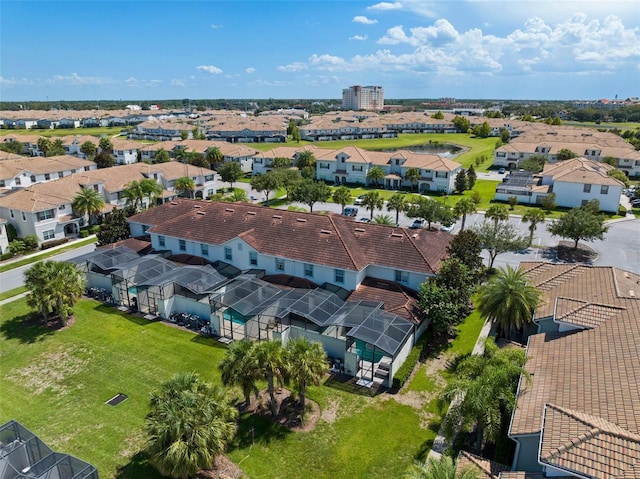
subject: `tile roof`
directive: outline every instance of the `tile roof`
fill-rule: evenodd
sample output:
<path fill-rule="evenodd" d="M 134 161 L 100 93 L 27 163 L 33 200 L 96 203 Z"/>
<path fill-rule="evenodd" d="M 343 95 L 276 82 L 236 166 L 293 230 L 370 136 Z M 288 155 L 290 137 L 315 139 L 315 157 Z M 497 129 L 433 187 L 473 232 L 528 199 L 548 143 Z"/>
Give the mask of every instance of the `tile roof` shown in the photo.
<path fill-rule="evenodd" d="M 0 179 L 7 179 L 12 178 L 24 171 L 33 174 L 56 173 L 60 171 L 69 171 L 77 169 L 83 169 L 86 167 L 95 167 L 95 163 L 91 161 L 85 160 L 74 156 L 66 155 L 47 157 L 42 157 L 38 156 L 32 157 L 17 156 L 0 161 Z"/>
<path fill-rule="evenodd" d="M 610 478 L 619 477 L 623 474 L 640 466 L 640 435 L 624 429 L 616 424 L 596 416 L 550 404 L 546 404 L 539 456 L 541 462 L 573 473 L 586 475 L 596 478 Z"/>
<path fill-rule="evenodd" d="M 536 472 L 514 471 L 507 471 L 499 473 L 498 479 L 544 479 L 545 475 L 541 472 Z"/>
<path fill-rule="evenodd" d="M 556 333 L 537 334 L 530 337 L 527 350 L 528 360 L 525 367 L 532 377 L 530 383 L 521 378 L 518 394 L 518 402 L 510 427 L 510 435 L 534 434 L 541 431 L 545 404 L 554 404 L 556 408 L 564 409 L 602 421 L 611 429 L 613 425 L 634 435 L 640 434 L 640 321 L 640 276 L 617 268 L 528 262 L 521 265 L 533 283 L 545 289 L 548 300 L 542 312 L 536 311 L 536 318 L 552 317 L 556 302 L 561 313 L 572 314 L 584 325 L 593 328 L 564 334 Z M 554 413 L 544 420 L 548 444 L 555 444 L 565 435 L 564 430 L 550 424 L 558 415 Z M 607 451 L 609 458 L 616 458 L 619 452 Z M 588 318 L 581 315 L 585 308 L 591 313 Z"/>
<path fill-rule="evenodd" d="M 621 181 L 609 176 L 608 172 L 615 169 L 613 166 L 593 160 L 579 157 L 551 164 L 546 164 L 539 176 L 552 176 L 554 182 L 584 183 L 602 185 L 619 186 L 623 187 L 624 185 Z"/>
<path fill-rule="evenodd" d="M 420 323 L 421 318 L 418 306 L 418 293 L 397 283 L 372 277 L 366 277 L 358 287 L 358 288 L 349 295 L 348 300 L 353 301 L 380 301 L 384 303 L 384 309 L 412 322 L 416 324 Z"/>
<path fill-rule="evenodd" d="M 461 450 L 458 456 L 456 467 L 456 472 L 460 473 L 463 469 L 468 468 L 474 470 L 478 475 L 478 479 L 498 479 L 500 473 L 504 471 L 509 471 L 510 467 L 505 465 L 476 455 L 463 450 Z"/>
<path fill-rule="evenodd" d="M 279 210 L 242 203 L 212 203 L 180 199 L 132 217 L 131 221 L 154 226 L 148 231 L 158 234 L 182 238 L 199 242 L 220 245 L 234 238 L 239 237 L 257 251 L 269 255 L 326 265 L 342 269 L 359 271 L 372 264 L 432 275 L 439 271 L 441 259 L 445 256 L 451 235 L 439 232 L 415 231 L 382 225 L 359 223 L 341 215 L 326 215 Z"/>

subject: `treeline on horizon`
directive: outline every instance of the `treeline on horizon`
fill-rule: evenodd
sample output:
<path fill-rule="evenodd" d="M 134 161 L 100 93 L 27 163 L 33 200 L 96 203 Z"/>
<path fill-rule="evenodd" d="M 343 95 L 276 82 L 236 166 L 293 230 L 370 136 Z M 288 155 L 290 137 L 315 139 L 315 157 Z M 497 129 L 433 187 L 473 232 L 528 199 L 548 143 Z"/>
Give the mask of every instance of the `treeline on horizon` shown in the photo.
<path fill-rule="evenodd" d="M 142 110 L 150 110 L 152 105 L 158 105 L 165 110 L 204 111 L 211 109 L 216 110 L 239 110 L 257 114 L 263 111 L 292 108 L 303 109 L 310 114 L 320 114 L 341 109 L 341 99 L 270 99 L 179 99 L 150 101 L 122 100 L 78 101 L 50 101 L 0 102 L 0 111 L 38 110 L 42 111 L 57 110 L 73 111 L 78 110 L 122 110 L 132 104 L 139 105 Z M 498 100 L 457 99 L 457 103 L 477 106 L 479 108 L 500 108 L 503 116 L 528 116 L 540 118 L 554 118 L 562 112 L 565 118 L 581 122 L 600 122 L 604 121 L 625 122 L 640 122 L 640 105 L 626 105 L 615 108 L 597 107 L 578 108 L 573 101 Z M 401 111 L 446 108 L 435 99 L 385 99 L 385 104 L 399 106 Z"/>

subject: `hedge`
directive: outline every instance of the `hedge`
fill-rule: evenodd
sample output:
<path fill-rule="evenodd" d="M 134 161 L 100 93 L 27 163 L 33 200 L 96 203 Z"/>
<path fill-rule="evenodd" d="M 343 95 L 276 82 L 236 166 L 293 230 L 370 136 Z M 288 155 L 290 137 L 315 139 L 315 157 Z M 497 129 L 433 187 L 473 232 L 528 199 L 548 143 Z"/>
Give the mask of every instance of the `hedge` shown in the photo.
<path fill-rule="evenodd" d="M 421 338 L 412 348 L 409 354 L 404 362 L 393 377 L 392 386 L 395 388 L 400 389 L 409 378 L 420 358 L 425 343 L 424 338 Z"/>
<path fill-rule="evenodd" d="M 41 246 L 41 250 L 45 250 L 65 243 L 68 242 L 68 238 L 62 238 L 58 239 L 45 242 L 43 242 Z"/>

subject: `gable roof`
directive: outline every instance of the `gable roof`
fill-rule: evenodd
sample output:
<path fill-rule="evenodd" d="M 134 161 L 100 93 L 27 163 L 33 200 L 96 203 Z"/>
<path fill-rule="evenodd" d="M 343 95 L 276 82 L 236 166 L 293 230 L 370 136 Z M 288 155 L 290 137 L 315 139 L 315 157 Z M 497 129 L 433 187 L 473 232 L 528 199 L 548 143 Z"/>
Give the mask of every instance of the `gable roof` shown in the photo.
<path fill-rule="evenodd" d="M 60 171 L 69 171 L 77 169 L 83 169 L 86 167 L 96 166 L 94 162 L 67 155 L 44 157 L 37 156 L 33 157 L 26 157 L 17 155 L 0 161 L 0 179 L 8 179 L 16 176 L 23 172 L 34 174 L 56 173 Z"/>
<path fill-rule="evenodd" d="M 358 223 L 343 215 L 326 215 L 279 210 L 242 203 L 214 203 L 180 199 L 153 208 L 154 212 L 147 212 L 131 217 L 130 221 L 152 226 L 148 232 L 210 244 L 221 245 L 237 237 L 260 253 L 349 270 L 359 271 L 372 264 L 432 275 L 439 271 L 441 258 L 445 256 L 451 235 L 423 230 L 419 232 L 382 225 Z"/>
<path fill-rule="evenodd" d="M 559 182 L 582 183 L 625 187 L 621 181 L 609 176 L 608 172 L 616 168 L 608 164 L 580 157 L 551 164 L 546 164 L 539 176 L 552 176 L 554 183 Z"/>

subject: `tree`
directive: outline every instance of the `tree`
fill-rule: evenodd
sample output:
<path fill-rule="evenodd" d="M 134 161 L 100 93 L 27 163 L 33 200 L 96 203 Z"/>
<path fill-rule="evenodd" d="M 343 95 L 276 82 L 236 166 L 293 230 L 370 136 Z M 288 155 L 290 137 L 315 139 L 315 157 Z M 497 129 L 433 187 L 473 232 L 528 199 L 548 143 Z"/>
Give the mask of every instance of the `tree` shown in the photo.
<path fill-rule="evenodd" d="M 440 119 L 438 120 L 444 119 L 444 114 L 442 113 L 443 112 L 439 110 L 430 116 L 434 119 Z"/>
<path fill-rule="evenodd" d="M 472 230 L 461 230 L 458 234 L 454 236 L 447 248 L 447 251 L 451 258 L 455 258 L 462 262 L 474 275 L 477 281 L 482 276 L 484 269 L 483 261 L 480 255 L 482 248 L 479 236 Z"/>
<path fill-rule="evenodd" d="M 154 162 L 158 164 L 170 162 L 170 156 L 168 152 L 164 149 L 163 148 L 159 148 L 156 152 L 154 156 Z"/>
<path fill-rule="evenodd" d="M 145 430 L 148 436 L 148 449 L 151 464 L 162 474 L 173 478 L 184 479 L 194 476 L 198 470 L 211 468 L 215 463 L 216 456 L 223 451 L 236 432 L 238 411 L 225 398 L 224 390 L 201 381 L 196 373 L 179 373 L 161 385 L 160 389 L 152 393 L 150 401 L 150 411 L 145 418 Z"/>
<path fill-rule="evenodd" d="M 132 180 L 126 184 L 122 192 L 122 197 L 126 199 L 126 204 L 131 207 L 136 211 L 138 211 L 139 206 L 142 202 L 145 196 L 145 193 L 140 182 L 136 180 Z"/>
<path fill-rule="evenodd" d="M 272 161 L 272 167 L 275 169 L 280 169 L 289 168 L 291 167 L 293 162 L 291 158 L 283 157 L 275 157 Z"/>
<path fill-rule="evenodd" d="M 102 150 L 98 153 L 97 153 L 93 160 L 96 164 L 99 169 L 113 167 L 115 164 L 115 159 L 111 152 L 106 150 Z"/>
<path fill-rule="evenodd" d="M 477 212 L 477 207 L 475 203 L 471 198 L 465 197 L 456 203 L 453 210 L 455 215 L 461 217 L 462 220 L 460 232 L 464 231 L 467 215 Z"/>
<path fill-rule="evenodd" d="M 308 384 L 319 385 L 327 369 L 327 357 L 322 345 L 320 342 L 310 342 L 307 338 L 301 337 L 302 338 L 290 340 L 287 345 L 287 350 L 288 360 L 290 364 L 290 375 L 294 390 L 298 394 L 302 410 L 304 415 L 306 403 L 306 393 Z"/>
<path fill-rule="evenodd" d="M 35 264 L 24 273 L 26 287 L 30 292 L 28 299 L 28 304 L 36 309 L 46 319 L 50 311 L 58 316 L 64 327 L 72 312 L 72 308 L 82 295 L 84 290 L 84 279 L 82 273 L 71 263 L 60 261 L 43 261 Z"/>
<path fill-rule="evenodd" d="M 331 188 L 322 181 L 318 182 L 311 179 L 305 179 L 296 186 L 292 193 L 292 199 L 305 204 L 309 207 L 311 212 L 313 212 L 313 207 L 316 202 L 326 202 L 331 196 Z"/>
<path fill-rule="evenodd" d="M 188 139 L 189 135 L 189 134 L 186 130 L 182 130 L 180 133 L 181 140 L 185 140 Z"/>
<path fill-rule="evenodd" d="M 447 437 L 452 437 L 458 427 L 464 432 L 471 432 L 475 425 L 476 431 L 476 449 L 481 449 L 484 440 L 495 442 L 500 435 L 503 426 L 510 416 L 516 405 L 516 389 L 520 376 L 527 374 L 525 369 L 526 353 L 522 348 L 498 348 L 492 339 L 488 339 L 485 343 L 484 355 L 471 355 L 464 359 L 456 366 L 455 375 L 442 394 L 440 399 L 453 402 L 443 424 Z"/>
<path fill-rule="evenodd" d="M 276 190 L 281 184 L 281 180 L 279 176 L 274 172 L 268 172 L 261 175 L 254 176 L 251 180 L 251 187 L 257 191 L 264 193 L 265 197 L 265 205 L 267 205 L 269 201 L 269 197 L 270 193 Z"/>
<path fill-rule="evenodd" d="M 461 194 L 468 188 L 467 177 L 466 173 L 464 169 L 461 169 L 456 176 L 455 180 L 454 181 L 454 191 L 456 191 Z"/>
<path fill-rule="evenodd" d="M 341 186 L 335 189 L 334 189 L 332 194 L 332 198 L 335 203 L 340 204 L 342 209 L 340 213 L 344 214 L 345 206 L 351 202 L 351 194 L 350 189 L 344 186 Z"/>
<path fill-rule="evenodd" d="M 274 340 L 269 341 L 263 341 L 256 346 L 255 355 L 257 363 L 257 373 L 260 378 L 267 381 L 270 398 L 270 409 L 273 417 L 277 416 L 277 404 L 275 396 L 275 382 L 282 384 L 287 377 L 289 368 L 287 357 L 280 341 Z"/>
<path fill-rule="evenodd" d="M 420 218 L 427 222 L 429 231 L 431 228 L 431 224 L 440 220 L 441 216 L 441 211 L 443 207 L 439 202 L 426 198 L 420 197 L 417 202 L 407 209 L 407 216 L 414 218 Z"/>
<path fill-rule="evenodd" d="M 624 172 L 618 169 L 612 169 L 607 172 L 607 175 L 622 182 L 624 184 L 625 188 L 628 188 L 630 184 L 629 178 L 627 176 Z"/>
<path fill-rule="evenodd" d="M 195 189 L 195 183 L 193 179 L 189 177 L 182 177 L 175 180 L 174 187 L 175 191 L 177 192 L 179 196 L 184 197 L 191 198 Z"/>
<path fill-rule="evenodd" d="M 509 196 L 508 199 L 509 206 L 509 210 L 514 210 L 518 203 L 518 197 L 514 195 L 515 196 Z"/>
<path fill-rule="evenodd" d="M 522 217 L 522 221 L 530 223 L 528 228 L 530 233 L 528 243 L 529 246 L 531 246 L 536 229 L 538 224 L 545 221 L 545 214 L 543 210 L 531 208 L 526 211 Z"/>
<path fill-rule="evenodd" d="M 602 240 L 605 234 L 608 230 L 608 226 L 604 224 L 604 217 L 590 208 L 581 207 L 572 209 L 557 220 L 548 225 L 547 230 L 554 236 L 558 236 L 574 240 L 574 249 L 578 248 L 579 240 L 592 241 L 596 239 Z"/>
<path fill-rule="evenodd" d="M 299 143 L 301 139 L 301 136 L 300 131 L 297 125 L 294 125 L 294 126 L 291 133 L 291 137 L 292 141 Z"/>
<path fill-rule="evenodd" d="M 45 137 L 42 137 L 38 138 L 37 143 L 38 150 L 42 152 L 44 156 L 48 156 L 47 154 L 51 147 L 51 141 L 49 138 Z"/>
<path fill-rule="evenodd" d="M 388 225 L 392 226 L 398 224 L 393 222 L 393 218 L 391 216 L 387 215 L 379 214 L 380 215 L 376 215 L 373 219 L 373 223 L 378 224 L 384 225 Z"/>
<path fill-rule="evenodd" d="M 224 157 L 220 149 L 216 146 L 212 146 L 206 150 L 205 159 L 209 166 L 209 168 L 216 169 L 218 164 L 222 162 Z"/>
<path fill-rule="evenodd" d="M 477 175 L 476 173 L 473 165 L 470 165 L 469 168 L 466 173 L 467 185 L 467 189 L 472 190 L 475 185 L 475 183 L 477 179 Z"/>
<path fill-rule="evenodd" d="M 245 190 L 236 188 L 231 194 L 222 199 L 226 202 L 238 203 L 236 202 L 249 202 L 249 199 Z"/>
<path fill-rule="evenodd" d="M 286 192 L 286 199 L 290 200 L 293 192 L 298 185 L 302 181 L 302 177 L 299 170 L 295 169 L 284 168 L 282 169 L 275 169 L 274 172 L 279 178 L 282 186 L 283 186 Z"/>
<path fill-rule="evenodd" d="M 5 151 L 16 154 L 22 154 L 24 147 L 22 143 L 13 139 L 8 139 L 1 143 L 0 144 L 0 150 Z"/>
<path fill-rule="evenodd" d="M 257 373 L 256 348 L 258 343 L 247 341 L 238 341 L 231 344 L 227 350 L 223 359 L 218 365 L 223 385 L 228 387 L 233 386 L 239 386 L 242 390 L 246 406 L 249 405 L 252 391 L 257 399 L 259 391 L 256 385 Z"/>
<path fill-rule="evenodd" d="M 542 293 L 534 286 L 529 284 L 524 271 L 519 268 L 515 269 L 508 265 L 505 269 L 499 269 L 489 282 L 480 287 L 476 300 L 476 306 L 481 315 L 491 321 L 501 332 L 504 337 L 510 338 L 513 330 L 521 330 L 532 323 L 534 312 L 541 300 Z"/>
<path fill-rule="evenodd" d="M 148 200 L 148 206 L 151 207 L 156 204 L 157 197 L 162 194 L 163 190 L 162 185 L 158 183 L 155 179 L 151 178 L 144 178 L 139 182 L 143 195 L 143 199 L 145 196 Z"/>
<path fill-rule="evenodd" d="M 111 212 L 105 215 L 97 235 L 99 245 L 107 245 L 130 237 L 130 232 L 126 216 L 124 211 L 117 208 L 114 208 Z"/>
<path fill-rule="evenodd" d="M 492 270 L 495 259 L 498 255 L 510 251 L 517 251 L 527 247 L 527 239 L 519 236 L 514 224 L 503 222 L 484 221 L 483 223 L 475 227 L 474 230 L 478 235 L 483 249 L 487 250 L 489 254 L 489 260 L 488 269 Z"/>
<path fill-rule="evenodd" d="M 509 219 L 509 215 L 508 208 L 504 205 L 494 204 L 488 208 L 485 214 L 485 218 L 493 220 L 496 224 L 500 221 L 505 221 Z"/>
<path fill-rule="evenodd" d="M 306 168 L 312 168 L 315 174 L 316 162 L 316 158 L 311 150 L 303 150 L 297 154 L 296 165 L 300 171 Z"/>
<path fill-rule="evenodd" d="M 101 151 L 105 151 L 109 153 L 113 153 L 113 144 L 111 140 L 107 137 L 103 137 L 99 140 L 99 144 L 98 146 Z"/>
<path fill-rule="evenodd" d="M 399 214 L 407 209 L 407 203 L 406 196 L 400 193 L 396 193 L 388 200 L 387 207 L 388 211 L 395 211 L 395 217 L 396 219 L 395 224 L 399 224 Z"/>
<path fill-rule="evenodd" d="M 500 138 L 501 142 L 505 144 L 509 142 L 510 138 L 510 132 L 509 130 L 505 128 L 501 128 L 500 131 Z"/>
<path fill-rule="evenodd" d="M 549 194 L 542 198 L 541 204 L 543 208 L 545 211 L 549 212 L 556 208 L 556 193 L 551 192 Z"/>
<path fill-rule="evenodd" d="M 96 155 L 97 151 L 97 147 L 96 146 L 93 142 L 89 141 L 85 141 L 80 147 L 80 151 L 87 159 L 91 159 L 92 158 Z"/>
<path fill-rule="evenodd" d="M 563 149 L 560 149 L 556 156 L 557 161 L 564 161 L 569 159 L 576 158 L 578 155 L 569 149 L 565 148 L 561 148 Z"/>
<path fill-rule="evenodd" d="M 457 129 L 462 133 L 467 133 L 471 127 L 471 125 L 469 119 L 465 117 L 459 116 L 455 116 L 453 120 L 453 122 Z"/>
<path fill-rule="evenodd" d="M 419 169 L 415 168 L 408 168 L 405 173 L 404 179 L 409 182 L 412 186 L 415 185 L 417 186 L 418 182 L 420 178 L 420 174 Z"/>
<path fill-rule="evenodd" d="M 373 219 L 373 216 L 375 209 L 381 209 L 384 203 L 383 199 L 378 191 L 371 191 L 371 192 L 364 194 L 362 198 L 362 204 L 366 209 L 370 211 L 370 219 Z"/>
<path fill-rule="evenodd" d="M 468 466 L 457 473 L 456 465 L 450 456 L 442 455 L 440 459 L 429 458 L 427 463 L 416 463 L 410 466 L 405 474 L 404 479 L 480 479 L 479 472 Z"/>
<path fill-rule="evenodd" d="M 491 133 L 491 127 L 487 121 L 485 121 L 482 125 L 478 125 L 474 126 L 472 132 L 474 136 L 481 138 L 487 138 Z"/>
<path fill-rule="evenodd" d="M 547 160 L 546 156 L 542 155 L 533 155 L 525 159 L 518 164 L 520 168 L 533 173 L 538 173 L 542 171 Z"/>
<path fill-rule="evenodd" d="M 203 154 L 198 152 L 193 151 L 191 152 L 187 152 L 185 156 L 186 162 L 191 165 L 203 168 L 209 168 L 210 166 L 209 162 L 205 158 Z"/>
<path fill-rule="evenodd" d="M 51 141 L 50 147 L 45 156 L 49 157 L 63 155 L 66 153 L 63 143 L 61 139 L 57 139 L 52 142 Z"/>
<path fill-rule="evenodd" d="M 100 214 L 105 204 L 103 197 L 96 191 L 92 188 L 83 187 L 74 197 L 72 201 L 72 209 L 82 216 L 88 215 L 88 224 L 90 225 L 95 223 L 93 220 L 95 216 Z"/>
<path fill-rule="evenodd" d="M 385 174 L 384 170 L 380 167 L 378 166 L 374 166 L 368 170 L 366 177 L 368 181 L 376 185 L 377 186 L 379 186 L 379 181 L 384 178 Z"/>
<path fill-rule="evenodd" d="M 241 178 L 243 174 L 240 164 L 232 161 L 223 163 L 221 167 L 217 170 L 221 177 L 223 182 L 229 183 L 231 188 L 233 188 L 233 184 Z"/>

